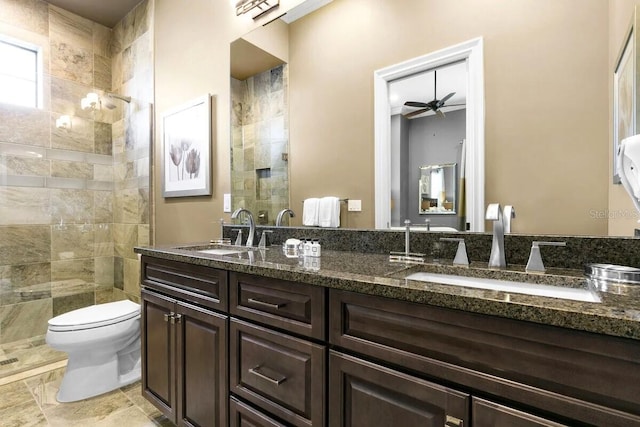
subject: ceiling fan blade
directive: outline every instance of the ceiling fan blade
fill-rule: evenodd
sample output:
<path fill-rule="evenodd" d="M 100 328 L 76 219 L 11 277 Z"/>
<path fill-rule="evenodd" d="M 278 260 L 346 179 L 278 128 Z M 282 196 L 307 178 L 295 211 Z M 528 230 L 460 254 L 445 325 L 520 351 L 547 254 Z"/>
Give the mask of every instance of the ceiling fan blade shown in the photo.
<path fill-rule="evenodd" d="M 455 92 L 451 92 L 439 101 L 440 106 L 441 106 L 450 98 L 454 95 L 455 95 Z"/>
<path fill-rule="evenodd" d="M 439 110 L 435 110 L 436 115 L 440 118 L 444 118 L 446 117 L 444 113 L 441 110 L 437 109 Z"/>
<path fill-rule="evenodd" d="M 422 109 L 417 110 L 404 114 L 405 119 L 406 118 L 411 118 L 418 115 L 422 114 L 432 109 L 428 108 L 424 108 Z"/>
<path fill-rule="evenodd" d="M 428 108 L 429 106 L 427 103 L 411 101 L 408 101 L 403 105 L 411 107 L 424 108 Z"/>

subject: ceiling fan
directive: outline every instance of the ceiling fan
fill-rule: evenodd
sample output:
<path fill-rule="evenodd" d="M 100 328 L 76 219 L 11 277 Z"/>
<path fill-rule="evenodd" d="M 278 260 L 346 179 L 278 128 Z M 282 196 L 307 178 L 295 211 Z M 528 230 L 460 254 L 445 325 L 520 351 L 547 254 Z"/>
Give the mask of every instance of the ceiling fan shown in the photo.
<path fill-rule="evenodd" d="M 456 92 L 452 92 L 448 94 L 440 100 L 437 99 L 437 70 L 434 70 L 434 99 L 428 103 L 413 101 L 409 101 L 405 102 L 404 106 L 418 108 L 418 110 L 411 111 L 404 114 L 405 118 L 411 118 L 418 115 L 422 114 L 430 110 L 434 111 L 439 117 L 445 117 L 444 113 L 440 109 L 445 106 L 445 102 L 453 96 Z M 457 106 L 464 105 L 466 104 L 454 104 L 446 106 Z"/>

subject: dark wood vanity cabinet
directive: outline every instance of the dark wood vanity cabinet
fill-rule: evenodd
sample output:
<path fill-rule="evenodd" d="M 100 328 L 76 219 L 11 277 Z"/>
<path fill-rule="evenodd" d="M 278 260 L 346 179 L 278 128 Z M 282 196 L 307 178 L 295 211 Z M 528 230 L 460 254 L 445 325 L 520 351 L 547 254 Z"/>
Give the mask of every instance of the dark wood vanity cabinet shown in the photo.
<path fill-rule="evenodd" d="M 360 358 L 375 360 L 389 367 L 467 392 L 474 400 L 470 424 L 474 426 L 508 425 L 513 426 L 555 426 L 559 425 L 640 426 L 640 345 L 637 341 L 571 330 L 509 319 L 483 315 L 331 289 L 329 342 L 343 352 L 356 353 Z M 329 409 L 332 417 L 338 405 L 332 397 Z M 344 384 L 336 381 L 328 387 L 333 391 Z M 330 379 L 334 378 L 336 368 L 330 363 Z"/>
<path fill-rule="evenodd" d="M 387 427 L 400 426 L 477 427 L 640 426 L 640 345 L 638 341 L 346 291 L 147 257 L 142 258 L 142 387 L 144 396 L 179 426 L 288 427 Z"/>
<path fill-rule="evenodd" d="M 196 305 L 182 298 L 164 294 L 168 282 L 159 285 L 145 275 L 146 267 L 153 264 L 155 272 L 162 265 L 143 261 L 142 314 L 142 394 L 178 426 L 209 427 L 222 427 L 228 425 L 227 325 L 228 317 L 207 307 Z M 192 282 L 195 278 L 186 271 L 180 272 L 174 269 L 174 280 L 182 281 L 181 285 Z M 207 294 L 201 300 L 199 296 L 190 295 L 189 300 L 207 301 L 210 305 L 218 306 L 218 302 L 211 304 Z M 216 276 L 220 275 L 220 271 L 215 271 Z"/>
<path fill-rule="evenodd" d="M 333 427 L 386 426 L 462 427 L 469 425 L 469 411 L 470 395 L 423 380 L 359 358 L 331 351 L 329 362 L 329 425 Z"/>

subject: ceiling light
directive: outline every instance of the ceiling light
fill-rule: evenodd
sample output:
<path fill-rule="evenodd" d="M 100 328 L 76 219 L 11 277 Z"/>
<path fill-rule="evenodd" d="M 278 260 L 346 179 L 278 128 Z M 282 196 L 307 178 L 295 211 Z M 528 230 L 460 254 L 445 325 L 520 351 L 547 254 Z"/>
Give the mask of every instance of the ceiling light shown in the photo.
<path fill-rule="evenodd" d="M 252 17 L 256 19 L 264 14 L 279 6 L 279 0 L 241 0 L 236 3 L 236 15 L 239 16 L 249 12 L 257 8 L 258 9 L 258 13 Z"/>

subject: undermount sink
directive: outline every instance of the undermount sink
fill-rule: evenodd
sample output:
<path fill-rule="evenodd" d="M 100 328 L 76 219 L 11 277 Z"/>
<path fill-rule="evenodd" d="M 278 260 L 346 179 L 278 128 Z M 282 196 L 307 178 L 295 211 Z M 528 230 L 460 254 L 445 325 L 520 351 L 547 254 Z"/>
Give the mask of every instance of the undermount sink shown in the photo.
<path fill-rule="evenodd" d="M 491 290 L 511 293 L 515 293 L 564 299 L 587 302 L 601 302 L 601 298 L 594 290 L 583 288 L 575 288 L 549 285 L 491 279 L 460 276 L 421 272 L 406 276 L 406 279 L 411 280 L 441 284 Z"/>
<path fill-rule="evenodd" d="M 222 255 L 220 256 L 228 255 L 232 255 L 242 253 L 246 251 L 247 250 L 242 249 L 220 248 L 215 248 L 211 249 L 206 249 L 198 250 L 197 252 L 214 255 Z"/>

